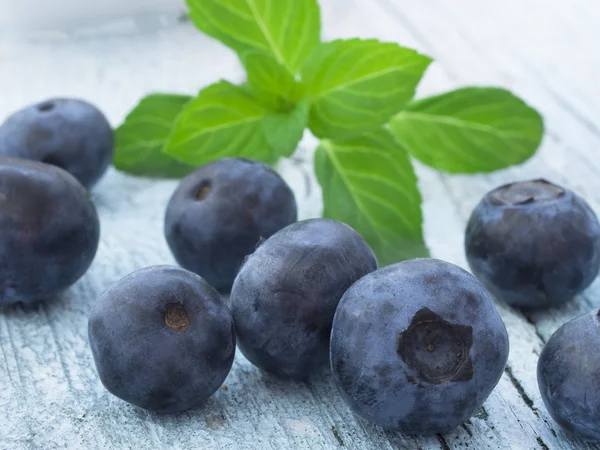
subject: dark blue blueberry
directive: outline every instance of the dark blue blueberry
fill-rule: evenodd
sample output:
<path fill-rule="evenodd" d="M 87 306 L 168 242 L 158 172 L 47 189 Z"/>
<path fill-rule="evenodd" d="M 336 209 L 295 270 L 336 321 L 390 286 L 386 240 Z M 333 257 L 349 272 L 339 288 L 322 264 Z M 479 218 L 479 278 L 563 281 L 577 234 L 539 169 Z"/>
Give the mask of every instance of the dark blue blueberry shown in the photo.
<path fill-rule="evenodd" d="M 71 173 L 86 188 L 93 186 L 103 175 L 111 162 L 114 148 L 113 130 L 102 112 L 92 105 L 81 100 L 57 98 L 29 106 L 11 115 L 0 127 L 0 155 L 5 156 L 40 161 L 57 166 Z"/>
<path fill-rule="evenodd" d="M 600 225 L 595 214 L 583 199 L 571 191 L 544 180 L 534 180 L 505 185 L 493 190 L 484 197 L 473 212 L 467 226 L 465 243 L 467 258 L 472 271 L 493 296 L 511 305 L 524 308 L 540 308 L 558 306 L 568 302 L 591 284 L 598 274 L 600 267 Z"/>
<path fill-rule="evenodd" d="M 246 256 L 253 252 L 258 242 L 297 220 L 297 206 L 293 192 L 278 174 L 262 163 L 238 158 L 225 158 L 201 167 L 183 179 L 169 202 L 165 219 L 165 236 L 175 258 L 181 266 L 200 275 L 220 291 L 229 291 L 236 275 Z"/>
<path fill-rule="evenodd" d="M 487 292 L 472 275 L 455 265 L 432 259 L 417 259 L 389 266 L 365 276 L 347 290 L 340 302 L 333 321 L 330 358 L 334 379 L 344 398 L 354 411 L 377 425 L 411 435 L 431 435 L 451 430 L 469 419 L 482 405 L 498 382 L 504 370 L 509 351 L 508 335 L 504 324 Z"/>
<path fill-rule="evenodd" d="M 377 260 L 370 247 L 357 232 L 343 223 L 327 219 L 314 219 L 296 223 L 283 229 L 264 242 L 247 260 L 236 279 L 230 297 L 230 304 L 235 324 L 239 348 L 252 363 L 263 370 L 285 378 L 304 379 L 318 368 L 327 364 L 331 325 L 337 305 L 344 292 L 358 279 L 377 268 Z"/>
<path fill-rule="evenodd" d="M 215 289 L 198 275 L 175 266 L 154 266 L 137 271 L 125 277 L 99 297 L 90 316 L 88 329 L 89 341 L 100 380 L 109 392 L 125 401 L 142 408 L 161 413 L 173 413 L 201 407 L 221 385 L 231 369 L 235 353 L 235 337 L 231 314 Z"/>
<path fill-rule="evenodd" d="M 73 284 L 87 271 L 95 256 L 99 241 L 100 226 L 95 207 L 88 197 L 87 191 L 70 174 L 59 168 L 38 162 L 0 157 L 0 306 L 19 302 L 32 303 L 47 299 L 63 291 Z"/>
<path fill-rule="evenodd" d="M 596 310 L 572 320 L 560 327 L 551 337 L 545 346 L 539 358 L 537 371 L 538 383 L 543 401 L 554 420 L 565 430 L 578 438 L 590 441 L 600 441 L 600 310 Z"/>

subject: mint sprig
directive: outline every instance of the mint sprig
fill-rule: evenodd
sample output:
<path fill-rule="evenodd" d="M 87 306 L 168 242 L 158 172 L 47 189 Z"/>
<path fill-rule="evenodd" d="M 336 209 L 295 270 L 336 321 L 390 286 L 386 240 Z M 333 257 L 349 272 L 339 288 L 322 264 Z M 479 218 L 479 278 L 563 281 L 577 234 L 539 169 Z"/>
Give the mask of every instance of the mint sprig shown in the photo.
<path fill-rule="evenodd" d="M 248 83 L 256 95 L 260 97 L 270 96 L 274 102 L 275 109 L 284 109 L 286 105 L 293 104 L 303 99 L 305 94 L 305 89 L 303 85 L 297 81 L 294 75 L 285 67 L 278 63 L 274 57 L 267 53 L 256 51 L 245 52 L 242 61 L 247 73 Z"/>
<path fill-rule="evenodd" d="M 173 124 L 187 103 L 193 100 L 190 96 L 155 93 L 146 97 L 132 110 L 123 123 L 116 131 L 116 151 L 113 159 L 113 163 L 117 169 L 131 174 L 159 178 L 178 178 L 186 175 L 193 171 L 196 167 L 187 165 L 171 157 L 162 151 L 170 136 Z"/>
<path fill-rule="evenodd" d="M 322 140 L 315 154 L 315 172 L 323 190 L 324 206 L 324 216 L 342 221 L 357 229 L 370 244 L 377 255 L 380 265 L 387 265 L 402 259 L 427 256 L 428 252 L 423 240 L 422 228 L 421 195 L 418 189 L 416 176 L 408 154 L 393 138 L 389 132 L 381 128 L 375 131 L 367 132 L 357 137 L 338 140 Z"/>
<path fill-rule="evenodd" d="M 268 145 L 262 126 L 262 121 L 269 111 L 247 91 L 227 81 L 220 81 L 203 89 L 195 99 L 188 103 L 174 123 L 171 137 L 164 149 L 165 152 L 188 164 L 201 165 L 219 158 L 230 156 L 253 158 L 269 163 L 275 162 L 277 158 L 273 151 Z"/>
<path fill-rule="evenodd" d="M 361 233 L 374 249 L 382 265 L 429 254 L 422 233 L 421 198 L 411 160 L 411 156 L 436 169 L 453 173 L 489 172 L 524 162 L 536 152 L 544 135 L 542 116 L 508 90 L 494 87 L 468 87 L 418 100 L 413 99 L 419 82 L 432 61 L 429 57 L 394 43 L 386 43 L 373 39 L 350 39 L 320 42 L 321 26 L 317 0 L 187 0 L 192 21 L 203 32 L 219 40 L 237 53 L 247 73 L 247 82 L 239 86 L 222 80 L 205 88 L 194 98 L 154 94 L 142 100 L 117 131 L 116 168 L 137 175 L 172 177 L 183 176 L 195 167 L 223 157 L 241 156 L 272 164 L 293 154 L 307 129 L 322 140 L 315 153 L 315 171 L 323 192 L 324 216 L 348 223 Z"/>
<path fill-rule="evenodd" d="M 320 43 L 320 10 L 317 0 L 187 0 L 191 20 L 203 32 L 217 39 L 241 55 L 248 51 L 256 50 L 271 54 L 279 64 L 283 65 L 292 73 L 297 73 L 313 50 Z"/>
<path fill-rule="evenodd" d="M 520 99 L 505 89 L 474 87 L 461 89 L 413 102 L 408 105 L 391 120 L 390 127 L 399 142 L 403 144 L 415 158 L 430 166 L 443 171 L 459 173 L 488 172 L 521 163 L 530 158 L 540 144 L 543 136 L 543 120 L 537 112 L 529 107 Z"/>
<path fill-rule="evenodd" d="M 307 87 L 307 94 L 311 103 L 310 128 L 314 135 L 321 138 L 336 138 L 359 134 L 363 131 L 376 128 L 384 124 L 409 101 L 413 98 L 417 86 L 431 60 L 430 58 L 393 43 L 383 43 L 376 40 L 351 39 L 335 41 L 321 44 L 315 51 L 302 70 L 302 78 Z"/>

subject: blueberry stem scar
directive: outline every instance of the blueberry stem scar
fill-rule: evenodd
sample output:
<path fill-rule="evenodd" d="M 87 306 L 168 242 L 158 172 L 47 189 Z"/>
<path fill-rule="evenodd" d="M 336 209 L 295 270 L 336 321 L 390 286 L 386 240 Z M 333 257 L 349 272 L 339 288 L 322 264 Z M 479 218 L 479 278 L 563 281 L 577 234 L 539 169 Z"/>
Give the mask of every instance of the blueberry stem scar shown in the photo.
<path fill-rule="evenodd" d="M 449 323 L 424 306 L 416 313 L 409 327 L 400 334 L 397 352 L 407 365 L 417 370 L 422 378 L 429 382 L 436 383 L 455 379 L 461 380 L 472 378 L 472 373 L 465 373 L 460 377 L 462 370 L 468 368 L 466 363 L 469 351 L 472 344 L 472 327 Z"/>
<path fill-rule="evenodd" d="M 212 190 L 210 182 L 206 181 L 204 181 L 200 186 L 198 190 L 198 192 L 196 196 L 196 199 L 200 201 L 206 199 L 210 194 Z"/>
<path fill-rule="evenodd" d="M 565 194 L 565 190 L 560 187 L 555 185 L 544 179 L 535 180 L 508 184 L 500 187 L 490 194 L 490 198 L 492 202 L 501 205 L 507 205 L 511 206 L 520 205 L 537 202 L 553 200 Z"/>
<path fill-rule="evenodd" d="M 164 315 L 165 323 L 168 327 L 176 331 L 185 331 L 188 327 L 190 323 L 188 315 L 184 307 L 181 303 L 171 303 L 166 306 Z"/>
<path fill-rule="evenodd" d="M 54 109 L 54 103 L 50 102 L 46 102 L 38 106 L 38 110 L 42 112 L 48 112 Z"/>

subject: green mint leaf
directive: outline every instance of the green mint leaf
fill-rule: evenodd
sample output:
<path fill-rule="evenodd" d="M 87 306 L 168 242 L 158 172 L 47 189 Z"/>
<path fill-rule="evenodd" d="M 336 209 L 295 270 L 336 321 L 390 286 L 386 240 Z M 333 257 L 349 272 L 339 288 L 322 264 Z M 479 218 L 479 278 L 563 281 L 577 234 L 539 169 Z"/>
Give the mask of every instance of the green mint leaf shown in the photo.
<path fill-rule="evenodd" d="M 421 197 L 417 183 L 417 179 L 408 155 L 394 140 L 387 130 L 381 129 L 363 134 L 358 137 L 334 141 L 324 139 L 315 154 L 315 172 L 323 190 L 324 216 L 344 222 L 356 229 L 367 241 L 376 253 L 381 266 L 416 257 L 426 257 L 428 252 L 423 240 L 422 227 Z"/>
<path fill-rule="evenodd" d="M 201 31 L 219 40 L 241 55 L 250 50 L 259 50 L 273 55 L 277 62 L 296 74 L 320 40 L 320 12 L 317 0 L 186 0 L 190 10 L 190 18 Z"/>
<path fill-rule="evenodd" d="M 170 156 L 163 153 L 162 150 L 171 132 L 172 127 L 177 117 L 187 103 L 192 99 L 188 96 L 157 93 L 146 97 L 132 110 L 123 123 L 115 132 L 116 145 L 113 163 L 118 170 L 137 175 L 164 178 L 180 178 L 192 172 L 195 168 L 182 163 Z"/>
<path fill-rule="evenodd" d="M 179 117 L 170 140 L 164 151 L 189 164 L 200 165 L 224 157 L 245 157 L 269 163 L 275 162 L 277 158 L 269 146 L 263 130 L 262 122 L 268 111 L 251 96 L 247 90 L 225 81 L 221 81 L 202 90 L 199 95 L 186 106 Z"/>
<path fill-rule="evenodd" d="M 437 169 L 454 173 L 468 173 L 493 171 L 524 162 L 535 153 L 541 142 L 544 132 L 543 120 L 540 114 L 506 89 L 472 87 L 461 89 L 413 102 L 391 120 L 390 127 L 397 140 L 404 145 L 411 154 L 425 164 Z"/>
<path fill-rule="evenodd" d="M 251 86 L 249 82 L 245 82 L 239 85 L 238 85 L 240 89 L 267 111 L 275 112 L 285 110 L 290 108 L 290 104 L 281 97 L 276 94 L 255 89 Z"/>
<path fill-rule="evenodd" d="M 308 121 L 309 103 L 305 100 L 298 103 L 290 112 L 271 113 L 267 114 L 263 121 L 263 127 L 267 141 L 273 151 L 280 157 L 290 157 L 295 151 L 299 143 L 303 136 Z"/>
<path fill-rule="evenodd" d="M 284 107 L 286 103 L 294 104 L 300 100 L 304 94 L 302 86 L 289 71 L 286 67 L 279 64 L 273 56 L 264 52 L 252 51 L 243 55 L 243 63 L 246 69 L 248 76 L 248 82 L 254 92 L 261 96 L 271 94 L 275 97 L 279 98 L 279 108 Z"/>
<path fill-rule="evenodd" d="M 376 40 L 350 39 L 352 40 L 339 40 L 322 44 L 314 51 L 302 70 L 302 77 L 312 104 L 310 114 L 309 125 L 314 135 L 323 138 L 340 138 L 358 134 L 365 130 L 377 128 L 384 124 L 408 102 L 413 98 L 417 86 L 432 59 L 394 43 L 383 43 Z"/>

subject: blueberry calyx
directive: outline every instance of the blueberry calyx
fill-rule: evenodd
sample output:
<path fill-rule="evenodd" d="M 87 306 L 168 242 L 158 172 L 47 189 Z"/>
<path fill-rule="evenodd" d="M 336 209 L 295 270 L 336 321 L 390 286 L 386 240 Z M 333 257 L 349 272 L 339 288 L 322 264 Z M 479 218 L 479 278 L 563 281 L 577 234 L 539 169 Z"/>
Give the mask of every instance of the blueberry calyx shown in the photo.
<path fill-rule="evenodd" d="M 55 104 L 52 102 L 45 102 L 38 105 L 38 110 L 41 112 L 47 112 L 51 111 L 55 108 Z"/>
<path fill-rule="evenodd" d="M 528 181 L 512 183 L 504 185 L 498 188 L 490 194 L 490 200 L 494 203 L 500 205 L 515 206 L 544 201 L 550 201 L 562 196 L 566 193 L 564 189 L 544 179 L 537 179 Z"/>
<path fill-rule="evenodd" d="M 165 323 L 168 327 L 175 331 L 185 331 L 188 327 L 190 323 L 189 317 L 184 307 L 181 303 L 171 303 L 166 306 L 164 315 Z"/>
<path fill-rule="evenodd" d="M 196 196 L 196 200 L 201 201 L 207 198 L 210 194 L 212 190 L 212 187 L 210 181 L 203 181 L 200 185 L 197 192 Z"/>
<path fill-rule="evenodd" d="M 473 376 L 473 366 L 468 360 L 469 353 L 472 343 L 472 327 L 454 324 L 443 319 L 428 308 L 423 307 L 416 313 L 407 329 L 401 333 L 399 338 L 397 352 L 407 366 L 417 370 L 421 379 L 431 383 L 440 383 L 446 381 L 463 381 L 470 380 Z"/>

